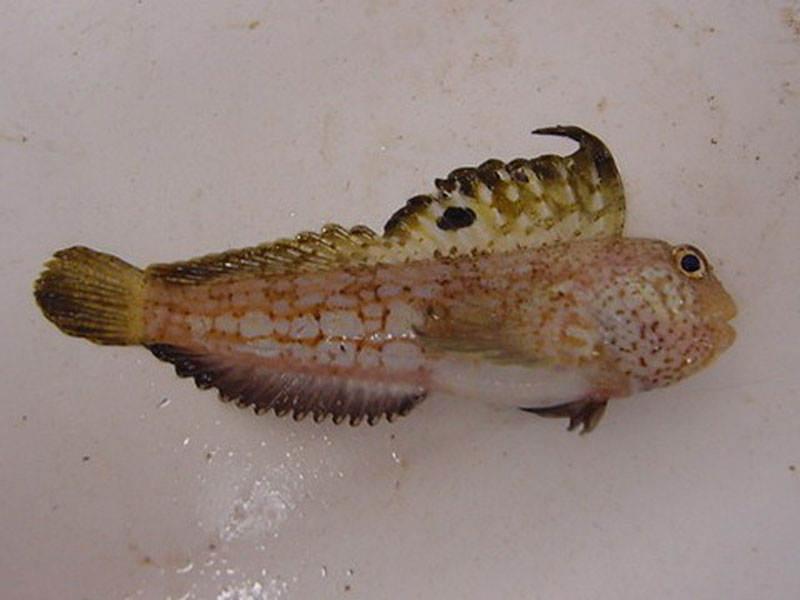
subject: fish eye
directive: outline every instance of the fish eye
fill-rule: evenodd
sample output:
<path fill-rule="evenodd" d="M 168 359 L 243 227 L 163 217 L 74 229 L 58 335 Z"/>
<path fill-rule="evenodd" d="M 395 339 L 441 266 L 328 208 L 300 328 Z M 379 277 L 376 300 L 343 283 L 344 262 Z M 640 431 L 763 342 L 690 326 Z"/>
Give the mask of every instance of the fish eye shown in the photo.
<path fill-rule="evenodd" d="M 704 277 L 708 270 L 707 262 L 702 253 L 697 248 L 687 245 L 676 247 L 673 251 L 673 256 L 677 266 L 682 273 L 688 277 L 695 279 L 699 279 Z"/>

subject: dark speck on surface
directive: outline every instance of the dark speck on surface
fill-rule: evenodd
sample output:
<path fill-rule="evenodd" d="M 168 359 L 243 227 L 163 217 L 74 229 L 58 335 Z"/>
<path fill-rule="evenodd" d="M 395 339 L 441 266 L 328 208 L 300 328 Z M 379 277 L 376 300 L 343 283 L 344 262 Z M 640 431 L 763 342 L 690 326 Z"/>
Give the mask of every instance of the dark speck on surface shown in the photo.
<path fill-rule="evenodd" d="M 792 33 L 795 38 L 800 39 L 800 10 L 793 7 L 788 7 L 783 10 L 783 19 L 784 23 Z"/>
<path fill-rule="evenodd" d="M 437 226 L 441 229 L 447 231 L 455 230 L 470 226 L 476 220 L 476 214 L 472 209 L 468 208 L 451 206 L 446 209 L 441 217 L 437 218 Z"/>

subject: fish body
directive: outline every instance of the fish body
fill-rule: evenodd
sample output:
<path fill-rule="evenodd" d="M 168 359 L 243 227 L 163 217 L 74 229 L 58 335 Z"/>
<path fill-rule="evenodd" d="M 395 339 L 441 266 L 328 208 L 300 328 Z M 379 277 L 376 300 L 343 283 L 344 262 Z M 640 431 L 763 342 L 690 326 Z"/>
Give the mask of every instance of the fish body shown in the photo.
<path fill-rule="evenodd" d="M 570 426 L 591 430 L 601 417 L 608 400 L 676 382 L 703 367 L 733 342 L 735 306 L 698 249 L 657 241 L 621 237 L 625 200 L 613 160 L 600 141 L 578 128 L 553 128 L 539 131 L 575 138 L 582 146 L 570 157 L 547 156 L 508 163 L 488 161 L 476 169 L 462 169 L 437 182 L 438 195 L 414 197 L 388 221 L 383 237 L 362 226 L 349 230 L 336 226 L 257 247 L 139 270 L 112 256 L 79 246 L 58 252 L 36 284 L 36 299 L 47 317 L 67 333 L 105 344 L 142 344 L 202 387 L 217 387 L 222 397 L 257 410 L 354 423 L 404 415 L 431 393 L 440 391 L 521 408 L 544 415 L 570 417 Z"/>

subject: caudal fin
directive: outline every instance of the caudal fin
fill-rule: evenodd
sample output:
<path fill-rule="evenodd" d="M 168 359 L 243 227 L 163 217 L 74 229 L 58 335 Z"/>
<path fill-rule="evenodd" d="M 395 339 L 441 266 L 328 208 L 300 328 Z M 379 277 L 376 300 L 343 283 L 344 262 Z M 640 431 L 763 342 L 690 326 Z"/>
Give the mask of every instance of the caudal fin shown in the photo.
<path fill-rule="evenodd" d="M 142 343 L 143 334 L 143 302 L 145 283 L 145 276 L 143 271 L 111 255 L 95 251 L 86 247 L 76 246 L 56 252 L 35 284 L 35 298 L 45 316 L 66 334 L 85 338 L 96 343 L 110 345 L 126 345 Z"/>

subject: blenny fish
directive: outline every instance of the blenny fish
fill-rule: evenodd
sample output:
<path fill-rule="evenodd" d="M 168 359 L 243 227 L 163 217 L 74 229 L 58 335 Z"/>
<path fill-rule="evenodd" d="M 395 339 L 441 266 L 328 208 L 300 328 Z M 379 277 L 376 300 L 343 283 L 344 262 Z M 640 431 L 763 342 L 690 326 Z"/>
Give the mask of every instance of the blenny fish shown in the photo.
<path fill-rule="evenodd" d="M 544 416 L 568 417 L 570 429 L 593 430 L 610 400 L 675 383 L 704 367 L 733 343 L 736 305 L 713 274 L 706 257 L 694 246 L 622 237 L 626 199 L 614 159 L 602 141 L 576 126 L 557 126 L 534 130 L 534 134 L 563 136 L 578 142 L 578 149 L 568 156 L 546 155 L 504 163 L 493 158 L 474 168 L 460 168 L 435 181 L 436 193 L 413 197 L 387 221 L 382 236 L 362 225 L 347 229 L 337 225 L 249 248 L 139 269 L 109 254 L 78 246 L 56 252 L 35 284 L 35 298 L 44 315 L 66 334 L 109 345 L 145 345 L 157 358 L 172 363 L 180 377 L 192 377 L 201 389 L 216 387 L 222 399 L 263 412 L 356 424 L 405 415 L 430 394 L 442 392 L 520 408 Z"/>

